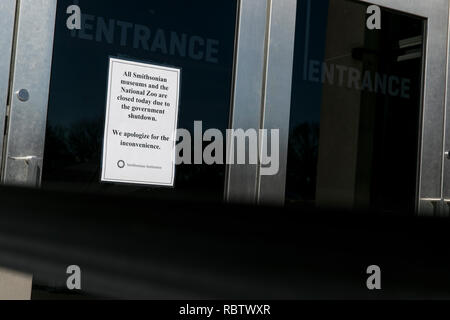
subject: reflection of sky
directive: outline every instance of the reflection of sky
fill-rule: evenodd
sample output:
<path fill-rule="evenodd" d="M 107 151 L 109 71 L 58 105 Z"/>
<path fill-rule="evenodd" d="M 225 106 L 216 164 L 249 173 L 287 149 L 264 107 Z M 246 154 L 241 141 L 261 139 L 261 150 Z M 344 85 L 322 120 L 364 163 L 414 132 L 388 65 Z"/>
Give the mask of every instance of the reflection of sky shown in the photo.
<path fill-rule="evenodd" d="M 145 62 L 171 65 L 182 68 L 182 74 L 179 127 L 190 128 L 195 120 L 204 120 L 204 127 L 213 127 L 224 129 L 228 127 L 230 101 L 236 7 L 236 1 L 225 0 L 221 1 L 196 0 L 192 1 L 167 0 L 163 1 L 122 0 L 79 0 L 79 4 L 83 12 L 108 18 L 146 25 L 153 31 L 159 28 L 170 31 L 220 40 L 219 65 L 175 56 L 163 55 L 118 45 L 119 40 L 117 36 L 114 45 L 72 38 L 66 26 L 66 9 L 74 0 L 59 0 L 56 25 L 48 119 L 49 125 L 59 125 L 67 127 L 86 119 L 104 118 L 109 56 L 124 56 Z"/>
<path fill-rule="evenodd" d="M 292 100 L 291 119 L 291 127 L 292 129 L 304 122 L 311 122 L 318 123 L 320 120 L 320 113 L 322 94 L 322 85 L 319 83 L 314 83 L 308 82 L 303 79 L 305 55 L 305 49 L 307 48 L 308 60 L 314 60 L 323 61 L 325 55 L 328 12 L 329 0 L 299 0 L 298 2 L 296 34 L 295 39 L 295 47 Z M 308 1 L 310 4 L 310 15 L 308 20 Z M 307 28 L 309 28 L 309 40 L 308 42 L 306 34 Z M 309 26 L 306 25 L 309 19 Z"/>

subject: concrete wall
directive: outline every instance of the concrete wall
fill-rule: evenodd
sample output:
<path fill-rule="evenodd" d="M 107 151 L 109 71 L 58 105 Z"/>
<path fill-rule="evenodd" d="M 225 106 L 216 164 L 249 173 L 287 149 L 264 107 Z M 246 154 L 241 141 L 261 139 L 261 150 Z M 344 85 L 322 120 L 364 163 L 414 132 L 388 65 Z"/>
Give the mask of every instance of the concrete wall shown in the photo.
<path fill-rule="evenodd" d="M 0 300 L 31 300 L 32 284 L 32 276 L 2 268 L 0 266 Z"/>

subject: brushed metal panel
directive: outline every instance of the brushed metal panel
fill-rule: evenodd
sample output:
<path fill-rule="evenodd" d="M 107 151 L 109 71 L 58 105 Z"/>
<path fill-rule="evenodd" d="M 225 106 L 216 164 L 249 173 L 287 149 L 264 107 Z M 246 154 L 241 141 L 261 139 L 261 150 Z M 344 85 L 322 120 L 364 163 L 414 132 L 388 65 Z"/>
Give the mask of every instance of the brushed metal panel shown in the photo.
<path fill-rule="evenodd" d="M 33 186 L 39 185 L 44 149 L 51 65 L 57 0 L 22 0 L 20 3 L 13 76 L 12 93 L 17 92 L 22 89 L 28 89 L 31 98 L 26 102 L 20 101 L 16 95 L 12 94 L 5 164 L 3 179 L 6 184 Z"/>

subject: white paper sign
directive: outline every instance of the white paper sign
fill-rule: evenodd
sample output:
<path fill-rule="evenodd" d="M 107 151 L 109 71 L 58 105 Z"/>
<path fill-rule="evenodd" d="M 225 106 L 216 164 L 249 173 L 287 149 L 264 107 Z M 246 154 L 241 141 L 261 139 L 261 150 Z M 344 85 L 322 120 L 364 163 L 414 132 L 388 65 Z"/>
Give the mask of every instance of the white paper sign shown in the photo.
<path fill-rule="evenodd" d="M 175 178 L 175 166 L 176 136 L 179 100 L 180 80 L 180 69 L 159 66 L 114 58 L 110 58 L 106 116 L 104 138 L 102 174 L 101 180 L 108 182 L 148 185 L 173 186 Z"/>

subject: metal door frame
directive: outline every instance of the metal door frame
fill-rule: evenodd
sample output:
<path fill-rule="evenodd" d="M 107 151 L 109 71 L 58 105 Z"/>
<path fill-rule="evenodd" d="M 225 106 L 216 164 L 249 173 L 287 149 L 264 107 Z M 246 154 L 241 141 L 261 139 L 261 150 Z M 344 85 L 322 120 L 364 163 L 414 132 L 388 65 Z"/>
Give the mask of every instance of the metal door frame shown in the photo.
<path fill-rule="evenodd" d="M 13 54 L 13 45 L 14 31 L 16 12 L 16 0 L 2 0 L 0 3 L 0 77 L 0 132 L 5 132 L 5 120 L 7 113 L 7 107 L 9 104 L 9 98 L 8 93 L 11 70 L 11 61 Z M 2 162 L 3 148 L 3 139 L 0 139 L 0 163 Z"/>
<path fill-rule="evenodd" d="M 9 185 L 36 186 L 40 185 L 40 174 L 43 162 L 48 99 L 49 95 L 50 74 L 53 48 L 53 33 L 55 25 L 56 0 L 19 0 L 17 4 L 17 10 L 14 47 L 14 55 L 12 63 L 11 82 L 9 91 L 10 97 L 9 116 L 7 120 L 8 128 L 5 138 L 6 144 L 3 162 L 2 182 Z M 23 89 L 28 90 L 29 98 L 24 100 L 24 96 L 19 98 L 17 93 Z"/>
<path fill-rule="evenodd" d="M 442 167 L 443 168 L 442 175 L 442 190 L 440 199 L 436 199 L 435 206 L 439 212 L 439 215 L 444 216 L 450 216 L 450 149 L 450 84 L 449 78 L 450 76 L 450 40 L 448 44 L 447 59 L 447 76 L 445 102 L 445 107 L 446 111 L 444 121 L 445 128 L 444 137 L 444 145 L 442 153 L 443 162 Z M 449 24 L 449 36 L 450 34 L 450 22 Z"/>
<path fill-rule="evenodd" d="M 427 22 L 425 38 L 424 85 L 422 99 L 423 105 L 422 126 L 419 161 L 420 162 L 417 202 L 418 213 L 426 215 L 436 215 L 436 201 L 441 202 L 443 186 L 442 180 L 444 116 L 445 94 L 447 86 L 447 69 L 449 18 L 449 0 L 431 0 L 427 1 L 417 0 L 362 0 L 360 1 L 426 18 Z M 293 47 L 295 27 L 295 14 L 297 0 L 284 1 L 282 5 L 273 0 L 273 13 L 271 19 L 271 36 L 275 39 L 269 43 L 268 55 L 270 59 L 266 81 L 265 104 L 263 127 L 269 129 L 280 128 L 280 173 L 275 176 L 260 176 L 258 202 L 276 204 L 284 204 L 287 160 L 287 149 L 290 118 L 292 73 L 293 63 Z M 282 79 L 286 79 L 288 74 L 291 78 L 289 82 L 285 80 L 285 87 L 280 87 L 277 83 Z"/>

